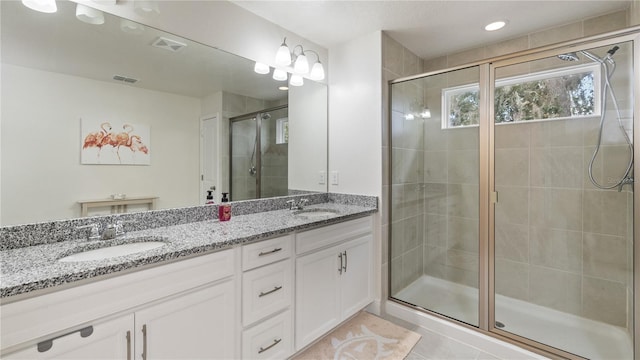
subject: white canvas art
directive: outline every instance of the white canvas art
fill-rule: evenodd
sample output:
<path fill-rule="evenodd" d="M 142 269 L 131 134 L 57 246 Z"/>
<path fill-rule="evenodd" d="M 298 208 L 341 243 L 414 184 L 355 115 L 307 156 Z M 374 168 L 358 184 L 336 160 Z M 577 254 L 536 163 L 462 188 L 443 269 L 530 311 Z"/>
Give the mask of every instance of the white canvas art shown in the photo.
<path fill-rule="evenodd" d="M 104 121 L 81 119 L 81 164 L 140 165 L 150 165 L 151 146 L 150 145 L 150 127 L 146 125 L 135 124 L 126 122 L 110 121 Z"/>

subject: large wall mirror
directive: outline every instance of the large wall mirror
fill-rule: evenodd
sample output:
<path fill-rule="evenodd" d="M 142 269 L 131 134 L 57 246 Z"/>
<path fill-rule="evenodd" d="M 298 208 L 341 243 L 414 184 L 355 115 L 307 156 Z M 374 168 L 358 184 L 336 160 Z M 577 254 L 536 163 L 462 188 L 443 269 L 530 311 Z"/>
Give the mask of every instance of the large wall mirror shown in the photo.
<path fill-rule="evenodd" d="M 305 79 L 303 86 L 278 89 L 288 84 L 254 72 L 253 61 L 174 35 L 106 14 L 103 24 L 89 24 L 76 19 L 76 3 L 59 0 L 57 14 L 33 12 L 18 1 L 1 1 L 1 59 L 0 226 L 81 217 L 81 202 L 122 197 L 126 199 L 153 198 L 157 209 L 205 204 L 209 190 L 213 201 L 219 202 L 223 192 L 230 192 L 231 201 L 312 192 L 326 192 L 327 148 L 327 85 Z M 106 206 L 92 209 L 89 215 L 109 214 L 113 208 Z M 149 204 L 129 204 L 127 211 L 144 211 Z"/>

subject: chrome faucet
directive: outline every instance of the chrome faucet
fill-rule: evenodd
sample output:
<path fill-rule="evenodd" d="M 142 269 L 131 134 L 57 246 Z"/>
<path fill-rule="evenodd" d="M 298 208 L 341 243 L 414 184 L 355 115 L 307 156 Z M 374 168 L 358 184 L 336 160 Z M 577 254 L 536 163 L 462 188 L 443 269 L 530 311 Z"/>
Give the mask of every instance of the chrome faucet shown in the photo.
<path fill-rule="evenodd" d="M 81 226 L 77 226 L 76 229 L 77 230 L 89 229 L 89 230 L 86 234 L 86 240 L 97 240 L 101 238 L 100 231 L 101 227 L 100 223 L 93 223 Z"/>
<path fill-rule="evenodd" d="M 309 202 L 309 200 L 305 198 L 302 198 L 296 203 L 297 202 L 293 199 L 287 201 L 286 203 L 290 204 L 289 205 L 289 210 L 303 210 L 305 205 L 305 204 Z"/>
<path fill-rule="evenodd" d="M 132 221 L 127 221 L 118 220 L 113 224 L 107 224 L 103 230 L 100 223 L 93 223 L 82 226 L 75 227 L 77 230 L 90 229 L 90 230 L 87 234 L 87 240 L 108 240 L 113 239 L 117 237 L 125 235 L 124 223 L 129 222 L 134 222 Z"/>

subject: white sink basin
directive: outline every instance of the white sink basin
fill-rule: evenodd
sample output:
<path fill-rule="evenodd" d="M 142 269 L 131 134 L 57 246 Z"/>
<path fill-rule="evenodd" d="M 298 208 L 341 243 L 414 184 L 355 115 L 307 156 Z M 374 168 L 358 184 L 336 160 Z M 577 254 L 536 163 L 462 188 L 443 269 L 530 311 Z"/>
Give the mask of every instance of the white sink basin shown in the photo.
<path fill-rule="evenodd" d="M 159 241 L 147 241 L 145 242 L 139 242 L 117 245 L 97 249 L 89 250 L 73 254 L 59 259 L 60 262 L 72 262 L 91 261 L 102 260 L 114 257 L 123 256 L 154 249 L 164 246 L 167 243 Z"/>
<path fill-rule="evenodd" d="M 309 219 L 322 218 L 327 218 L 339 215 L 338 211 L 330 209 L 314 208 L 309 209 L 299 210 L 294 212 L 294 215 L 305 218 Z"/>

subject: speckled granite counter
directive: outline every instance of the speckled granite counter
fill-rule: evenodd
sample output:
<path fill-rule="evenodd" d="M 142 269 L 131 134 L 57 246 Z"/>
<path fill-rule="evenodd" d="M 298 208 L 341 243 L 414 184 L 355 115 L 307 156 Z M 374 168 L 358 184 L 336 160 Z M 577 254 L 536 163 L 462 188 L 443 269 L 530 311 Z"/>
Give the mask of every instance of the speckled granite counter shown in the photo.
<path fill-rule="evenodd" d="M 44 289 L 129 269 L 140 268 L 147 265 L 196 254 L 203 254 L 280 235 L 344 221 L 368 215 L 377 211 L 377 207 L 352 205 L 345 201 L 316 204 L 306 208 L 329 209 L 338 212 L 337 216 L 311 219 L 295 215 L 289 210 L 279 210 L 243 215 L 234 215 L 229 222 L 220 222 L 216 220 L 202 221 L 130 232 L 121 238 L 104 241 L 73 240 L 16 248 L 0 251 L 0 298 L 4 299 L 36 290 Z M 124 243 L 150 240 L 158 240 L 166 242 L 165 246 L 151 250 L 105 260 L 78 262 L 59 262 L 58 258 L 89 249 Z"/>

